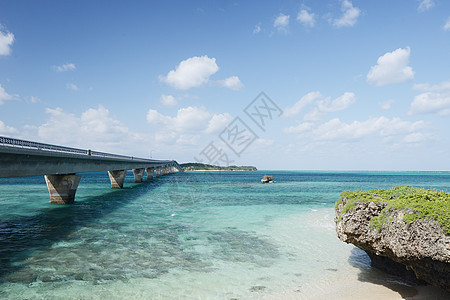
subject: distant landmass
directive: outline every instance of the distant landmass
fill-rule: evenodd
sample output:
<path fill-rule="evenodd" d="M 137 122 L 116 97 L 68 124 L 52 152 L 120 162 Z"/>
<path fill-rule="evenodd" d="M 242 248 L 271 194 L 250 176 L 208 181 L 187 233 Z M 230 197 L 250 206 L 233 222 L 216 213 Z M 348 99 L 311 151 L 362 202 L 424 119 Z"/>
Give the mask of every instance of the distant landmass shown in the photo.
<path fill-rule="evenodd" d="M 184 171 L 198 171 L 202 170 L 213 171 L 257 171 L 257 168 L 253 166 L 234 166 L 236 165 L 228 166 L 219 166 L 207 164 L 197 163 L 182 163 L 184 164 L 180 164 L 182 168 L 183 167 Z"/>

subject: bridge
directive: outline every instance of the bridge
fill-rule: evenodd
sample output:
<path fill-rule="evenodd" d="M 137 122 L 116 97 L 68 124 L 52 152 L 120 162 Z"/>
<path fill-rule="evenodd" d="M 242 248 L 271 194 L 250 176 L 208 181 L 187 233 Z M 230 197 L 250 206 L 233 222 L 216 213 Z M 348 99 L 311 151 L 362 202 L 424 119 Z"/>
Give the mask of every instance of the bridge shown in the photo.
<path fill-rule="evenodd" d="M 135 183 L 143 181 L 144 174 L 146 171 L 148 180 L 158 177 L 182 171 L 182 167 L 174 160 L 159 160 L 147 159 L 88 150 L 41 143 L 5 137 L 0 137 L 0 178 L 40 176 L 44 175 L 48 189 L 51 203 L 64 204 L 70 204 L 74 202 L 76 190 L 82 177 L 78 173 L 108 171 L 112 189 L 122 188 L 127 170 L 133 170 Z"/>

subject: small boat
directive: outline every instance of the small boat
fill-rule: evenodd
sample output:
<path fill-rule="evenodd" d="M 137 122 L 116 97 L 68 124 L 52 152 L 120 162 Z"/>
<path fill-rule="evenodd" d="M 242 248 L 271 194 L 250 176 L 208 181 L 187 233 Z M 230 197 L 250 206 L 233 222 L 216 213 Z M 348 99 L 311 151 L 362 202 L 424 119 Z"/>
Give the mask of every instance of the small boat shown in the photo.
<path fill-rule="evenodd" d="M 266 175 L 265 174 L 261 180 L 261 183 L 265 184 L 266 183 L 272 183 L 273 181 L 273 176 Z"/>

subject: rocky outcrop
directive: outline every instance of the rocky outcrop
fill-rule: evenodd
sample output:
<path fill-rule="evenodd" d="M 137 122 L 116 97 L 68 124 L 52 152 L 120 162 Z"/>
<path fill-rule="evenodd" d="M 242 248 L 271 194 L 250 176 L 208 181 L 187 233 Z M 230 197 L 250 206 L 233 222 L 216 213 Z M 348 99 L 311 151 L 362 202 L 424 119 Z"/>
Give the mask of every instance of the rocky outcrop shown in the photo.
<path fill-rule="evenodd" d="M 263 184 L 268 183 L 272 181 L 273 181 L 273 176 L 265 175 L 264 175 L 262 179 L 261 180 L 261 181 Z"/>
<path fill-rule="evenodd" d="M 349 199 L 342 196 L 335 208 L 336 215 L 335 219 L 337 236 L 344 242 L 353 244 L 366 252 L 372 260 L 372 265 L 388 272 L 402 276 L 409 280 L 422 280 L 428 283 L 450 291 L 450 236 L 446 235 L 441 225 L 431 219 L 419 219 L 411 223 L 403 221 L 404 214 L 409 212 L 405 209 L 390 209 L 382 210 L 389 204 L 381 201 L 368 201 L 356 202 L 353 207 L 344 209 Z M 383 210 L 383 222 L 377 227 L 369 222 L 375 217 L 380 216 Z"/>

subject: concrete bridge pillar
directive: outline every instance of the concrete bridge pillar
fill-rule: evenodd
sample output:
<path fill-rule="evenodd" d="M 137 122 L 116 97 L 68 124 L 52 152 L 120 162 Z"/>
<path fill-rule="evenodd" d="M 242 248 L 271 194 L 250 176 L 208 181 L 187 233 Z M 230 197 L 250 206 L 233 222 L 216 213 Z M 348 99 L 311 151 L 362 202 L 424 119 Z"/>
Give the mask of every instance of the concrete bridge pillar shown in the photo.
<path fill-rule="evenodd" d="M 114 171 L 108 171 L 109 176 L 111 183 L 111 188 L 114 189 L 119 189 L 123 188 L 123 185 L 127 170 L 116 170 Z"/>
<path fill-rule="evenodd" d="M 147 175 L 147 180 L 152 180 L 153 178 L 154 172 L 154 168 L 148 168 L 146 169 Z"/>
<path fill-rule="evenodd" d="M 156 176 L 157 178 L 161 176 L 161 169 L 160 168 L 156 168 Z"/>
<path fill-rule="evenodd" d="M 137 169 L 133 169 L 134 178 L 134 182 L 137 183 L 141 183 L 143 181 L 143 177 L 145 169 L 144 168 L 141 168 Z"/>
<path fill-rule="evenodd" d="M 71 204 L 74 202 L 76 190 L 79 184 L 82 175 L 70 174 L 63 174 L 61 175 L 44 175 L 48 189 L 50 197 L 50 202 L 58 204 Z"/>

